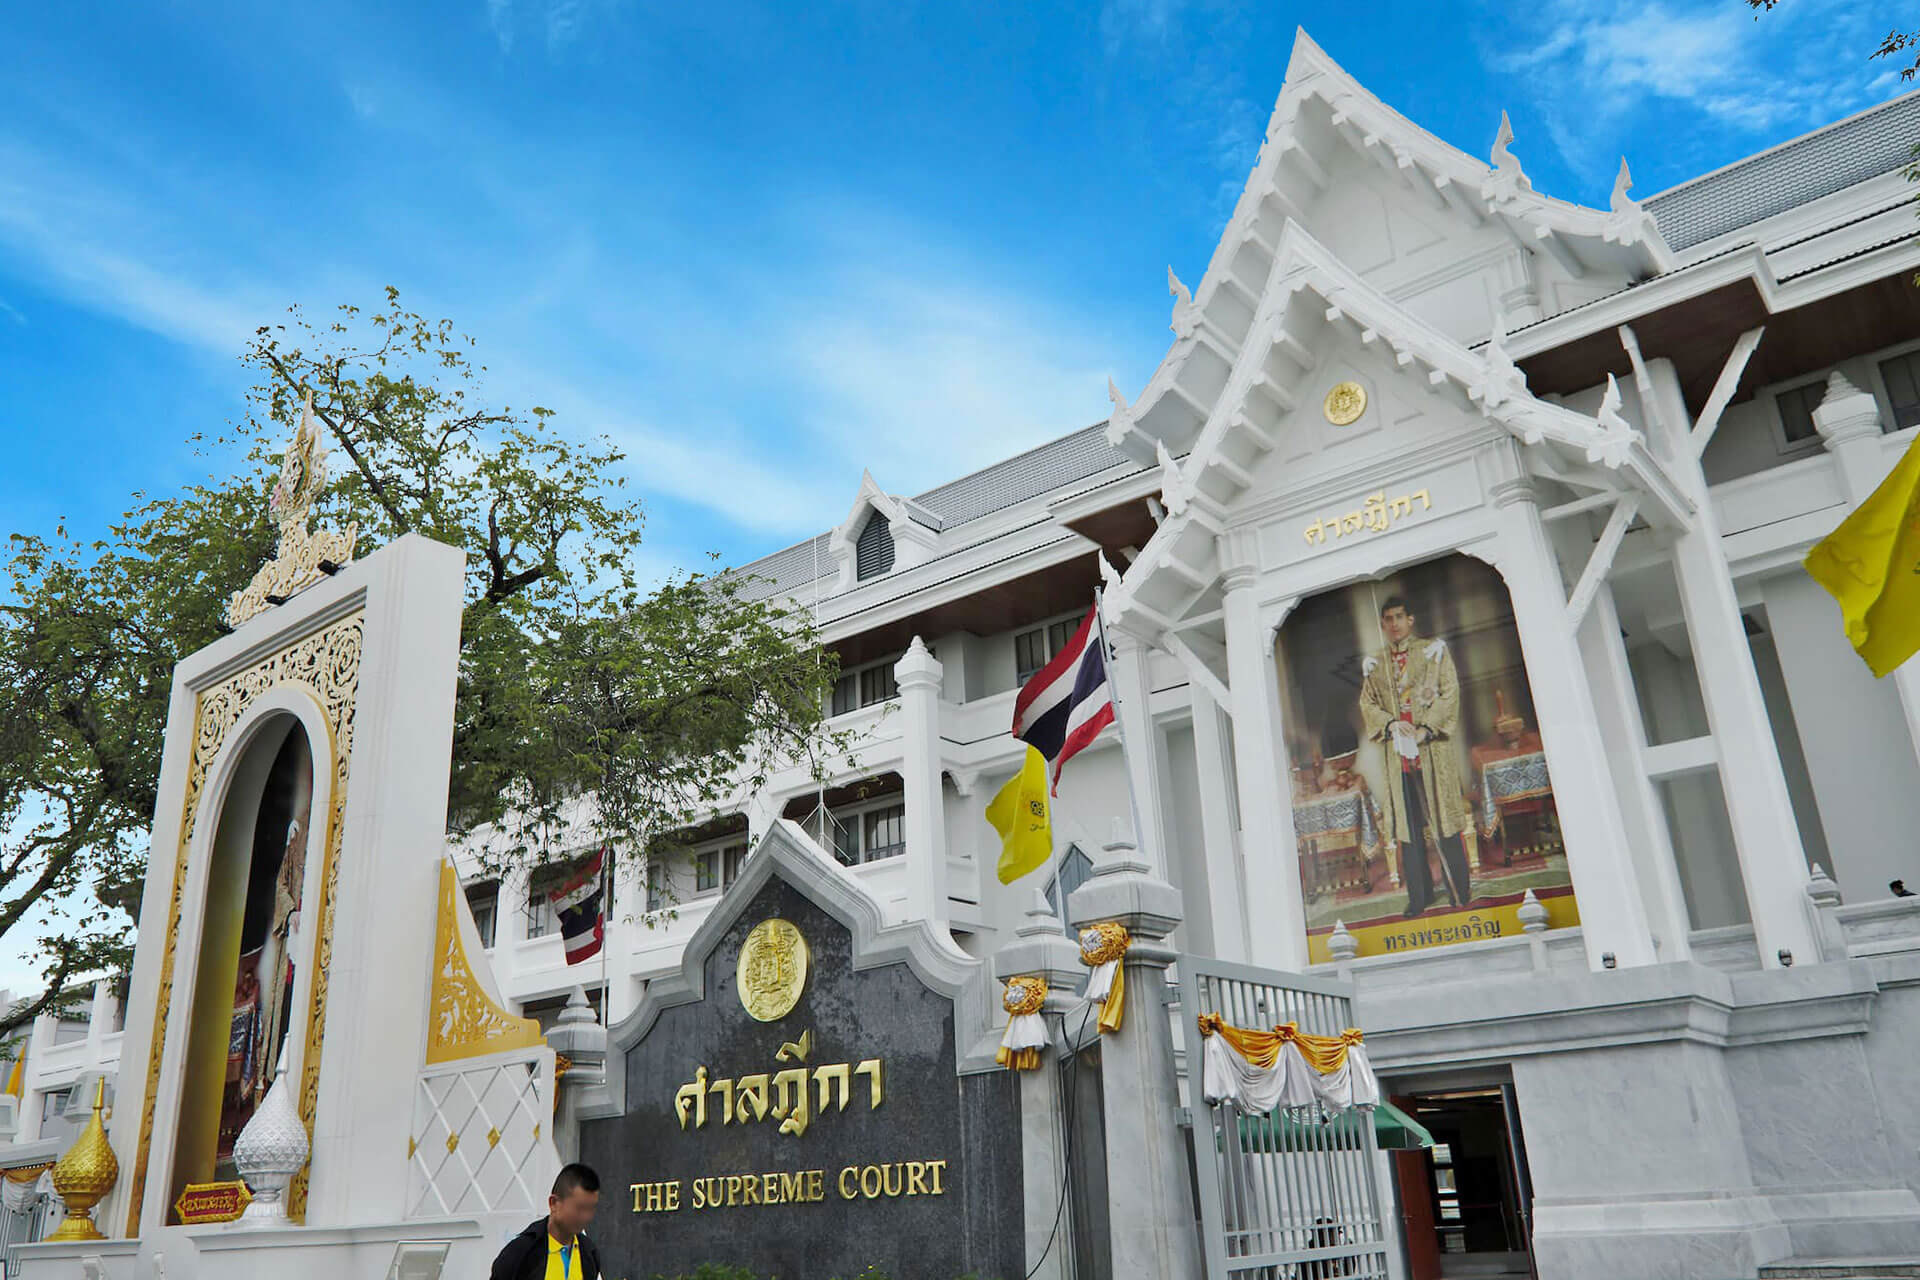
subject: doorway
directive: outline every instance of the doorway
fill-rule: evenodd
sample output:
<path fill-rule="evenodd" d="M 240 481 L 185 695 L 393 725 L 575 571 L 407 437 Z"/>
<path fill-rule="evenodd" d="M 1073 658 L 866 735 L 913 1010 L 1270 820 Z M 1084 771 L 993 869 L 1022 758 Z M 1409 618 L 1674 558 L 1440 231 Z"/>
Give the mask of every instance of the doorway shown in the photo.
<path fill-rule="evenodd" d="M 1394 1104 L 1410 1114 L 1433 1135 L 1434 1147 L 1394 1153 L 1395 1171 L 1410 1280 L 1490 1280 L 1495 1277 L 1534 1277 L 1531 1248 L 1531 1189 L 1518 1114 L 1511 1084 L 1395 1096 Z"/>

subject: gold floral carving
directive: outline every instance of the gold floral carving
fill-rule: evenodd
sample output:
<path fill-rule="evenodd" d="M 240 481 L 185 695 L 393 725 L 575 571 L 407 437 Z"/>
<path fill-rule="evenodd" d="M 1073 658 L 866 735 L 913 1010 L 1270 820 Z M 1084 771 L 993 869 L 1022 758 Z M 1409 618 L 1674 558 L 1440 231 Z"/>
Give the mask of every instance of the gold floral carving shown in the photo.
<path fill-rule="evenodd" d="M 1351 425 L 1364 413 L 1367 403 L 1366 391 L 1359 383 L 1349 380 L 1340 382 L 1330 389 L 1325 398 L 1323 408 L 1324 415 L 1329 423 L 1338 426 Z"/>
<path fill-rule="evenodd" d="M 746 1011 L 758 1021 L 769 1022 L 782 1018 L 795 1007 L 806 983 L 809 960 L 808 944 L 798 928 L 789 921 L 776 917 L 761 921 L 749 933 L 740 952 L 737 970 L 738 995 Z"/>
<path fill-rule="evenodd" d="M 500 1007 L 478 982 L 458 927 L 459 885 L 454 866 L 443 857 L 441 864 L 440 897 L 430 1001 L 429 1029 L 425 1060 L 430 1065 L 509 1050 L 536 1047 L 544 1042 L 538 1020 L 517 1016 Z"/>
<path fill-rule="evenodd" d="M 233 594 L 227 606 L 227 623 L 235 627 L 327 576 L 322 562 L 338 567 L 352 560 L 357 534 L 357 523 L 336 531 L 310 529 L 308 519 L 311 507 L 322 491 L 327 478 L 325 441 L 313 418 L 311 391 L 304 400 L 302 420 L 285 454 L 281 474 L 269 496 L 269 513 L 280 529 L 275 557 L 260 568 L 247 587 Z"/>
<path fill-rule="evenodd" d="M 281 685 L 303 688 L 321 707 L 333 741 L 313 746 L 315 759 L 333 760 L 333 784 L 325 838 L 321 892 L 315 915 L 317 936 L 300 1105 L 301 1117 L 311 1130 L 318 1087 L 320 1031 L 324 1023 L 333 911 L 365 617 L 358 611 L 309 635 L 254 666 L 201 691 L 196 698 L 191 754 L 184 788 L 181 829 L 175 857 L 143 1103 L 132 1179 L 127 1236 L 138 1236 L 156 1111 L 161 1057 L 165 1045 L 188 860 L 209 769 L 233 727 L 261 695 Z M 303 1170 L 289 1191 L 289 1212 L 298 1219 L 304 1213 L 307 1179 Z"/>

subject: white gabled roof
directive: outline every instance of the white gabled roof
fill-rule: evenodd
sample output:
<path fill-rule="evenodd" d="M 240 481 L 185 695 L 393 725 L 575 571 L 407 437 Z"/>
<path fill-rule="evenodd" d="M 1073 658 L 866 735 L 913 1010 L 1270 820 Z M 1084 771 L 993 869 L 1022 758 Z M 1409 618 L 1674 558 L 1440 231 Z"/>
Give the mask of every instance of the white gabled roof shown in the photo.
<path fill-rule="evenodd" d="M 1376 163 L 1419 198 L 1473 225 L 1497 223 L 1530 253 L 1549 255 L 1573 276 L 1599 269 L 1633 281 L 1667 271 L 1675 261 L 1653 218 L 1626 194 L 1630 179 L 1623 160 L 1610 210 L 1593 209 L 1535 192 L 1510 148 L 1513 133 L 1503 113 L 1491 163 L 1474 158 L 1427 132 L 1364 89 L 1301 30 L 1256 163 L 1199 286 L 1190 292 L 1169 270 L 1175 342 L 1136 403 L 1130 406 L 1115 388 L 1107 441 L 1141 463 L 1150 463 L 1161 440 L 1179 453 L 1191 443 L 1215 380 L 1237 357 L 1246 315 L 1261 305 L 1257 280 L 1277 253 L 1275 228 L 1289 222 L 1308 224 L 1304 211 L 1329 181 L 1329 148 L 1344 147 Z"/>
<path fill-rule="evenodd" d="M 1343 328 L 1365 346 L 1379 346 L 1409 378 L 1500 425 L 1525 445 L 1548 451 L 1541 469 L 1556 478 L 1596 490 L 1632 491 L 1644 496 L 1642 510 L 1653 523 L 1683 526 L 1693 514 L 1692 502 L 1618 411 L 1620 395 L 1614 386 L 1593 418 L 1535 397 L 1497 339 L 1476 353 L 1415 316 L 1346 266 L 1298 224 L 1289 219 L 1278 238 L 1259 310 L 1186 459 L 1176 463 L 1163 440 L 1153 442 L 1165 478 L 1162 499 L 1169 514 L 1112 595 L 1115 616 L 1132 611 L 1146 633 L 1162 630 L 1206 594 L 1218 572 L 1216 535 L 1224 528 L 1226 507 L 1252 485 L 1256 461 L 1274 450 L 1305 380 L 1318 363 L 1310 341 L 1323 328 Z"/>

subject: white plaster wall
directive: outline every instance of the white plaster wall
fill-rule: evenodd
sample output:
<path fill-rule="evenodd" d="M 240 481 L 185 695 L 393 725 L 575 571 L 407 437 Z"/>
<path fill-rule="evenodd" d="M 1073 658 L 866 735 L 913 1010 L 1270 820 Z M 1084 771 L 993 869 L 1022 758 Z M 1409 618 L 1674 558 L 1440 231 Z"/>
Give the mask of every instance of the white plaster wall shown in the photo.
<path fill-rule="evenodd" d="M 1761 589 L 1806 763 L 1818 801 L 1818 817 L 1843 897 L 1851 902 L 1888 897 L 1887 882 L 1894 878 L 1920 879 L 1920 847 L 1909 837 L 1920 828 L 1920 771 L 1892 681 L 1875 679 L 1847 643 L 1839 610 L 1825 590 L 1796 569 L 1764 580 Z"/>

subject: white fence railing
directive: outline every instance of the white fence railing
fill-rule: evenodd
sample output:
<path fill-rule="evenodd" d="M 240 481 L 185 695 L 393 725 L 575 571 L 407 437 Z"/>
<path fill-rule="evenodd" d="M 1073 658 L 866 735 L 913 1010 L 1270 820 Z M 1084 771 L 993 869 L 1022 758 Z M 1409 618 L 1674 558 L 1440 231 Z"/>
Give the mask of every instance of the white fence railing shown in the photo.
<path fill-rule="evenodd" d="M 1230 1104 L 1211 1106 L 1202 1099 L 1197 1079 L 1188 1080 L 1203 1251 L 1208 1280 L 1259 1277 L 1263 1280 L 1383 1280 L 1388 1275 L 1387 1248 L 1376 1167 L 1379 1149 L 1370 1113 L 1358 1112 L 1315 1120 L 1245 1115 Z M 1344 982 L 1253 968 L 1185 954 L 1178 961 L 1182 1042 L 1195 1046 L 1195 1018 L 1211 1012 L 1238 1026 L 1265 1028 L 1292 1021 L 1309 1034 L 1335 1035 L 1351 1025 L 1350 987 Z M 1198 1071 L 1198 1049 L 1186 1056 L 1192 1070 Z"/>
<path fill-rule="evenodd" d="M 533 1213 L 544 1210 L 551 1184 L 561 1165 L 552 1137 L 555 1055 L 543 1047 L 425 1067 L 418 1076 L 408 1150 L 407 1217 L 442 1217 L 513 1210 Z"/>

